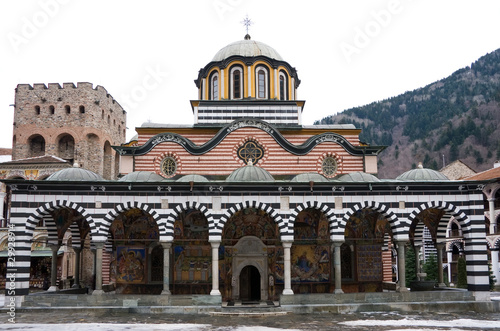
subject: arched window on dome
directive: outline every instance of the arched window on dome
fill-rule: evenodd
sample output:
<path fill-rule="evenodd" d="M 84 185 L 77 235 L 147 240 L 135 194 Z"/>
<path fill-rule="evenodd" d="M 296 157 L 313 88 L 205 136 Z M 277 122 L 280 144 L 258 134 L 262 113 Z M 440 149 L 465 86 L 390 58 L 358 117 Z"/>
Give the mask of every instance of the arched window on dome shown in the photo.
<path fill-rule="evenodd" d="M 231 92 L 230 90 L 231 99 L 242 99 L 243 97 L 243 84 L 244 80 L 243 73 L 243 68 L 240 66 L 236 66 L 231 68 L 230 73 L 230 86 Z"/>
<path fill-rule="evenodd" d="M 283 71 L 280 71 L 279 74 L 279 99 L 282 100 L 289 100 L 288 85 L 288 78 L 287 74 Z"/>
<path fill-rule="evenodd" d="M 218 72 L 213 72 L 210 76 L 209 96 L 209 99 L 212 100 L 218 100 L 219 98 L 219 81 Z"/>
<path fill-rule="evenodd" d="M 257 95 L 257 99 L 264 99 L 268 98 L 268 70 L 264 66 L 260 66 L 256 68 L 256 75 Z"/>

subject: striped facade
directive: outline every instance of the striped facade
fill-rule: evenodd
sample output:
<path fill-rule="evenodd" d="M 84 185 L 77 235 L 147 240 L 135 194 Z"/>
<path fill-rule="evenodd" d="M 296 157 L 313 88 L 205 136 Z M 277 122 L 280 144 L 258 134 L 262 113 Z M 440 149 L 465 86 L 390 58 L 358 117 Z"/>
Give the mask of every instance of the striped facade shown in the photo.
<path fill-rule="evenodd" d="M 7 279 L 15 283 L 15 292 L 7 295 L 28 295 L 33 241 L 38 224 L 43 223 L 48 231 L 47 243 L 54 247 L 61 245 L 63 236 L 70 231 L 75 252 L 90 248 L 96 252 L 92 266 L 87 265 L 87 270 L 95 267 L 95 294 L 103 294 L 102 285 L 113 281 L 119 258 L 134 255 L 141 250 L 149 254 L 145 264 L 136 268 L 152 268 L 153 252 L 157 269 L 154 284 L 151 276 L 140 279 L 141 293 L 148 285 L 163 285 L 162 294 L 207 294 L 221 296 L 225 299 L 241 299 L 244 277 L 258 277 L 259 301 L 273 300 L 275 288 L 283 295 L 293 295 L 295 290 L 301 293 L 342 293 L 343 289 L 353 292 L 381 292 L 383 283 L 393 281 L 393 272 L 399 276 L 398 290 L 405 291 L 405 244 L 422 242 L 423 218 L 428 214 L 439 215 L 439 219 L 425 220 L 433 226 L 435 243 L 446 242 L 450 221 L 458 225 L 462 233 L 461 242 L 466 259 L 469 291 L 489 291 L 489 281 L 483 196 L 484 183 L 480 181 L 449 181 L 427 169 L 415 169 L 406 173 L 406 177 L 393 180 L 376 179 L 378 154 L 386 147 L 366 144 L 359 140 L 361 130 L 350 124 L 304 126 L 301 119 L 305 101 L 297 100 L 297 89 L 300 83 L 296 70 L 281 58 L 273 49 L 246 36 L 245 40 L 225 46 L 199 73 L 195 81 L 199 99 L 191 101 L 195 124 L 181 126 L 147 123 L 137 129 L 137 140 L 113 148 L 120 160 L 120 180 L 105 181 L 95 177 L 75 178 L 76 168 L 67 179 L 62 176 L 44 181 L 3 180 L 10 200 L 10 230 L 15 239 L 15 258 L 7 267 Z M 125 231 L 125 221 L 137 222 L 148 236 L 139 246 L 137 238 Z M 432 179 L 418 180 L 407 175 L 414 170 L 437 176 Z M 117 223 L 122 225 L 120 237 L 116 237 Z M 65 220 L 60 217 L 65 213 L 72 215 Z"/>
<path fill-rule="evenodd" d="M 144 183 L 129 190 L 128 185 L 116 182 L 75 184 L 38 182 L 35 190 L 32 183 L 12 183 L 12 199 L 11 220 L 16 240 L 16 259 L 14 265 L 9 267 L 8 274 L 15 274 L 16 295 L 28 295 L 30 256 L 34 228 L 40 219 L 44 219 L 49 230 L 49 241 L 55 240 L 54 219 L 46 216 L 58 208 L 69 208 L 75 210 L 83 216 L 91 227 L 91 243 L 103 243 L 108 239 L 110 225 L 120 212 L 134 208 L 142 210 L 151 215 L 160 229 L 159 242 L 173 242 L 173 222 L 181 212 L 194 209 L 202 212 L 209 224 L 209 242 L 220 242 L 226 222 L 238 211 L 250 207 L 265 211 L 278 226 L 280 243 L 294 243 L 294 221 L 297 214 L 307 208 L 320 210 L 328 219 L 330 230 L 330 239 L 337 242 L 344 241 L 345 228 L 350 216 L 358 210 L 369 209 L 383 214 L 390 224 L 392 235 L 392 243 L 408 241 L 411 222 L 421 212 L 431 208 L 443 210 L 447 216 L 455 218 L 460 224 L 463 232 L 469 291 L 489 291 L 487 250 L 485 244 L 484 211 L 482 194 L 473 183 L 465 191 L 459 182 L 450 182 L 425 187 L 417 183 L 373 183 L 366 185 L 347 183 L 317 183 L 311 193 L 308 184 L 287 183 L 285 190 L 281 184 L 231 184 L 223 182 L 196 183 L 192 192 L 186 183 Z M 101 190 L 92 190 L 93 184 L 100 184 Z M 405 192 L 397 189 L 402 185 L 409 187 Z M 214 200 L 221 208 L 214 211 Z M 440 223 L 444 224 L 448 221 L 445 216 Z M 284 198 L 289 201 L 282 209 Z M 342 191 L 333 190 L 339 186 L 343 187 Z M 169 208 L 162 209 L 166 200 Z"/>

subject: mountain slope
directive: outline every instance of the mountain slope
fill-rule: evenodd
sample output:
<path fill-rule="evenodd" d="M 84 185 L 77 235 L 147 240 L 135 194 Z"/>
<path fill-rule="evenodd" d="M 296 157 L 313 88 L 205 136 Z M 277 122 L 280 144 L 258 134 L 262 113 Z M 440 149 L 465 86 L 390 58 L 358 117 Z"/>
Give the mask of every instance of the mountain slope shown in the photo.
<path fill-rule="evenodd" d="M 478 172 L 492 167 L 494 161 L 500 158 L 500 49 L 481 57 L 469 67 L 458 70 L 448 77 L 413 91 L 378 102 L 346 110 L 341 113 L 324 118 L 314 124 L 351 123 L 362 129 L 361 140 L 374 145 L 387 145 L 388 147 L 379 157 L 379 178 L 394 178 L 405 171 L 412 169 L 421 161 L 426 168 L 438 169 L 456 160 L 460 159 Z"/>

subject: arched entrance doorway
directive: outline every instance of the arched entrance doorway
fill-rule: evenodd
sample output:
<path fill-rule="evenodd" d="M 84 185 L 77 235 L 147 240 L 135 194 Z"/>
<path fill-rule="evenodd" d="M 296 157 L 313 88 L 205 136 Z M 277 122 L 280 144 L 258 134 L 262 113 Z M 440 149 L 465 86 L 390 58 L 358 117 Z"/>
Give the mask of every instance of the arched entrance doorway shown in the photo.
<path fill-rule="evenodd" d="M 268 260 L 267 251 L 268 247 L 258 238 L 254 236 L 247 236 L 240 239 L 236 245 L 232 249 L 233 254 L 232 261 L 233 278 L 232 285 L 232 299 L 244 301 L 259 301 L 268 299 Z"/>
<path fill-rule="evenodd" d="M 249 265 L 243 268 L 240 274 L 239 280 L 240 282 L 240 299 L 243 301 L 259 301 L 261 298 L 260 288 L 261 278 L 259 271 L 255 266 Z"/>
<path fill-rule="evenodd" d="M 283 249 L 280 245 L 278 238 L 279 230 L 276 223 L 265 211 L 254 208 L 245 208 L 236 213 L 229 219 L 224 228 L 222 244 L 220 250 L 220 266 L 222 282 L 221 291 L 224 301 L 264 301 L 277 299 L 276 293 L 281 293 L 283 286 Z"/>

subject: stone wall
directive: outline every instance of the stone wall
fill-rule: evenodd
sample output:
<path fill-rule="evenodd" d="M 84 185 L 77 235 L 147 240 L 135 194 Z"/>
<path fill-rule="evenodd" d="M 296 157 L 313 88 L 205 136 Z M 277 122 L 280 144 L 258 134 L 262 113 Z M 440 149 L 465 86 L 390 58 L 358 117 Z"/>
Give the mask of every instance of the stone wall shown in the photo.
<path fill-rule="evenodd" d="M 17 160 L 46 154 L 58 156 L 72 163 L 76 162 L 86 168 L 102 175 L 109 179 L 116 178 L 117 172 L 114 166 L 109 167 L 109 171 L 104 171 L 105 148 L 125 142 L 126 130 L 126 113 L 117 101 L 110 96 L 103 86 L 93 87 L 92 83 L 80 83 L 76 86 L 72 83 L 64 83 L 62 87 L 55 82 L 47 86 L 43 84 L 19 84 L 16 89 L 15 102 L 13 142 L 13 160 Z M 106 157 L 108 164 L 115 164 L 116 154 L 114 152 Z"/>

